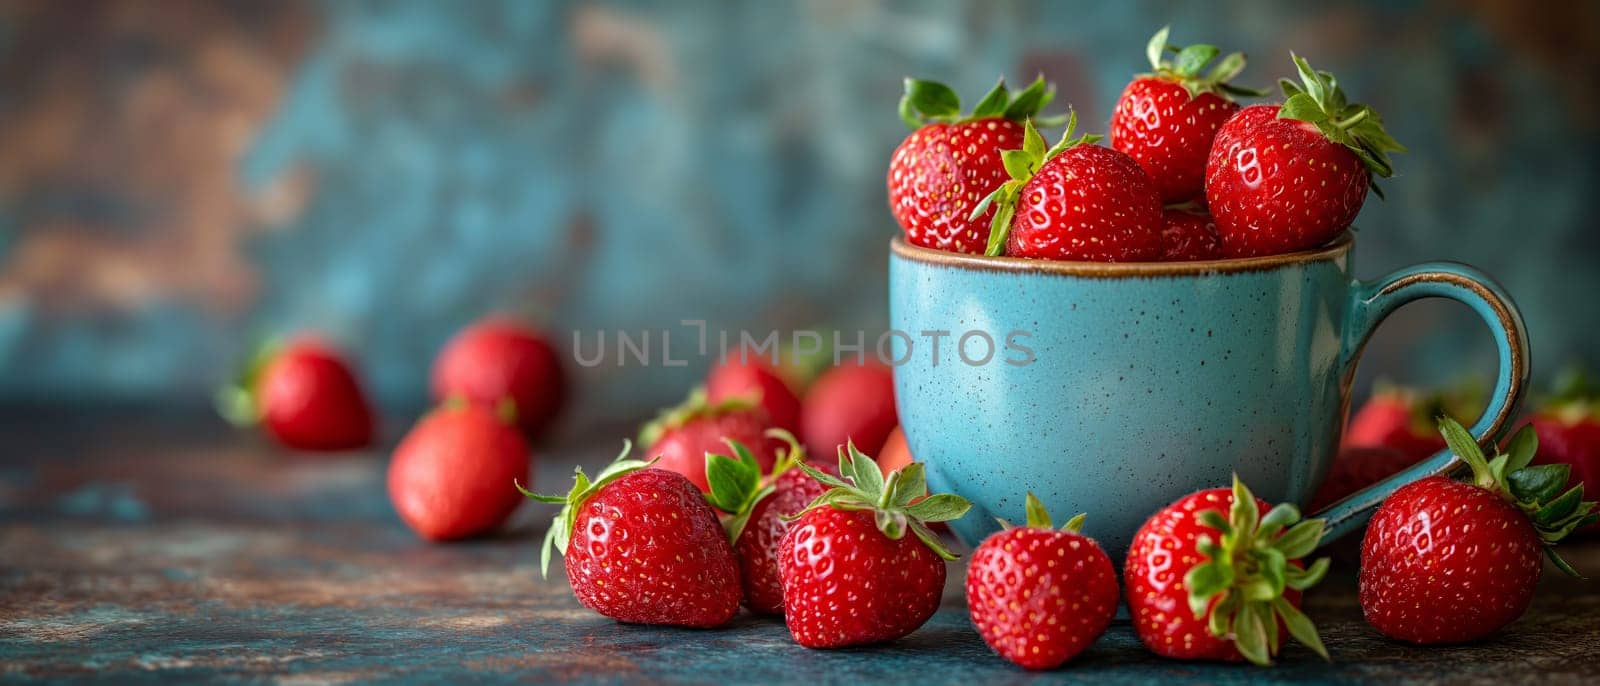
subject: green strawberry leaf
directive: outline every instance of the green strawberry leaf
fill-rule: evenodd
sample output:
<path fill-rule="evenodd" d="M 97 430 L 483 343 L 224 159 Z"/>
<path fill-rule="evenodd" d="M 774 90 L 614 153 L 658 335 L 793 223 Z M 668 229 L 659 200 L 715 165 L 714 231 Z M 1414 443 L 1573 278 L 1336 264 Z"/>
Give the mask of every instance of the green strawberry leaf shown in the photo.
<path fill-rule="evenodd" d="M 1164 26 L 1147 42 L 1146 53 L 1152 69 L 1159 72 L 1163 67 L 1163 55 L 1168 48 L 1168 38 L 1170 31 L 1170 26 Z"/>
<path fill-rule="evenodd" d="M 1220 48 L 1212 45 L 1197 44 L 1184 47 L 1178 51 L 1173 63 L 1173 71 L 1182 76 L 1191 77 L 1198 75 L 1205 65 L 1215 58 L 1221 53 Z"/>
<path fill-rule="evenodd" d="M 1004 117 L 1014 121 L 1021 121 L 1030 119 L 1044 108 L 1054 98 L 1054 89 L 1050 86 L 1039 76 L 1023 91 L 1016 96 L 1004 111 Z"/>
<path fill-rule="evenodd" d="M 1025 506 L 1026 522 L 1028 527 L 1049 529 L 1053 527 L 1050 516 L 1043 504 L 1033 493 L 1029 492 L 1025 498 Z"/>
<path fill-rule="evenodd" d="M 1001 77 L 991 91 L 983 97 L 975 107 L 971 116 L 975 119 L 998 117 L 1003 116 L 1010 101 L 1010 96 L 1005 84 L 1004 77 Z"/>
<path fill-rule="evenodd" d="M 1513 437 L 1507 447 L 1506 453 L 1509 457 L 1507 465 L 1507 471 L 1514 472 L 1525 468 L 1531 463 L 1537 452 L 1537 437 L 1531 424 L 1522 427 Z"/>
<path fill-rule="evenodd" d="M 933 494 L 905 508 L 905 513 L 923 522 L 945 522 L 960 519 L 971 509 L 971 503 L 960 497 L 952 494 Z"/>
<path fill-rule="evenodd" d="M 1311 649 L 1325 660 L 1332 660 L 1313 622 L 1304 614 L 1283 598 L 1276 598 L 1272 604 L 1272 608 L 1289 632 L 1297 641 Z"/>
<path fill-rule="evenodd" d="M 952 118 L 960 114 L 960 98 L 953 89 L 941 83 L 908 78 L 905 81 L 905 93 L 902 101 L 909 102 L 912 109 L 928 119 Z"/>
<path fill-rule="evenodd" d="M 1570 476 L 1570 466 L 1565 464 L 1549 464 L 1521 469 L 1506 476 L 1510 491 L 1516 501 L 1534 503 L 1547 501 L 1555 498 L 1565 486 Z"/>

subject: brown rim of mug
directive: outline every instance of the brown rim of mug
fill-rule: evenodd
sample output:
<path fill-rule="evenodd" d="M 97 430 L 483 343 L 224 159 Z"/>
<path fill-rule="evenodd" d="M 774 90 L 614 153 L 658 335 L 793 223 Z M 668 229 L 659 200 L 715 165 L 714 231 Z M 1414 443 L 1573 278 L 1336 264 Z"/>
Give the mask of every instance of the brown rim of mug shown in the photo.
<path fill-rule="evenodd" d="M 1293 265 L 1337 259 L 1347 254 L 1353 245 L 1352 232 L 1346 231 L 1322 247 L 1277 255 L 1201 261 L 1117 263 L 1106 262 L 1067 261 L 962 254 L 911 245 L 901 235 L 891 239 L 891 249 L 894 254 L 909 260 L 950 267 L 986 271 L 1052 274 L 1102 278 L 1171 276 L 1262 271 Z"/>

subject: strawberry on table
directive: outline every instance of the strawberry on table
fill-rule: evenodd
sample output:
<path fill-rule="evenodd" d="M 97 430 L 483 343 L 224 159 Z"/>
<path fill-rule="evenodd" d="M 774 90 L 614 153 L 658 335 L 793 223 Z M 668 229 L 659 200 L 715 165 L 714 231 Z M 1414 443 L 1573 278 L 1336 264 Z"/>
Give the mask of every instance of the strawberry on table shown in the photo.
<path fill-rule="evenodd" d="M 1024 139 L 1022 122 L 1035 117 L 1052 99 L 1055 91 L 1039 79 L 1013 98 L 1002 80 L 980 101 L 971 115 L 961 116 L 959 97 L 947 85 L 907 78 L 905 95 L 900 102 L 900 116 L 914 131 L 893 151 L 888 172 L 888 196 L 892 213 L 913 245 L 961 253 L 981 254 L 985 248 L 990 225 L 981 212 L 972 212 L 982 199 L 1007 180 L 1000 151 L 1019 147 Z"/>
<path fill-rule="evenodd" d="M 804 398 L 802 415 L 803 437 L 809 454 L 816 456 L 834 455 L 846 444 L 852 442 L 863 450 L 877 454 L 899 421 L 895 402 L 893 370 L 875 359 L 862 364 L 844 364 L 826 371 L 814 382 Z"/>
<path fill-rule="evenodd" d="M 785 379 L 761 357 L 747 355 L 742 359 L 736 354 L 712 369 L 705 383 L 708 402 L 715 403 L 734 398 L 743 398 L 757 405 L 766 412 L 773 426 L 791 432 L 800 431 L 801 400 Z"/>
<path fill-rule="evenodd" d="M 1060 529 L 1055 529 L 1042 503 L 1030 492 L 1026 498 L 1027 526 L 1008 528 L 987 538 L 972 554 L 966 580 L 966 594 L 970 617 L 987 644 L 1001 656 L 1027 669 L 1052 669 L 1077 656 L 1103 634 L 1115 613 L 1119 592 L 1111 560 L 1094 540 L 1079 533 L 1085 515 L 1075 516 Z"/>
<path fill-rule="evenodd" d="M 437 403 L 452 397 L 458 397 L 493 410 L 507 397 L 514 402 L 518 426 L 530 440 L 538 437 L 560 411 L 566 395 L 565 377 L 556 351 L 544 334 L 502 317 L 488 317 L 464 329 L 448 342 L 435 359 L 431 373 L 432 394 Z"/>
<path fill-rule="evenodd" d="M 1445 449 L 1446 445 L 1437 428 L 1438 419 L 1444 415 L 1463 416 L 1473 407 L 1481 405 L 1482 389 L 1471 383 L 1458 384 L 1454 387 L 1436 391 L 1425 391 L 1380 381 L 1367 402 L 1351 417 L 1342 440 L 1343 447 L 1378 447 L 1392 449 L 1404 455 L 1414 463 Z"/>
<path fill-rule="evenodd" d="M 514 483 L 528 481 L 529 460 L 525 442 L 514 424 L 514 411 L 509 401 L 497 412 L 458 399 L 430 412 L 411 429 L 396 448 L 388 470 L 387 485 L 391 501 L 404 522 L 422 538 L 432 541 L 459 539 L 490 532 L 500 526 L 522 501 Z"/>
<path fill-rule="evenodd" d="M 1161 234 L 1161 261 L 1189 261 L 1219 259 L 1222 255 L 1214 220 L 1203 209 L 1195 210 L 1184 208 L 1166 208 L 1163 213 L 1163 226 Z"/>
<path fill-rule="evenodd" d="M 218 408 L 225 419 L 238 426 L 262 424 L 280 444 L 290 448 L 308 451 L 342 451 L 363 448 L 371 443 L 374 431 L 374 420 L 369 403 L 347 361 L 334 349 L 311 335 L 300 335 L 285 345 L 270 341 L 257 351 L 237 382 L 218 392 Z"/>
<path fill-rule="evenodd" d="M 573 487 L 565 496 L 543 496 L 523 490 L 525 496 L 544 502 L 564 504 L 545 537 L 540 564 L 546 574 L 553 547 L 563 553 L 569 584 L 580 603 L 598 613 L 622 622 L 709 628 L 723 625 L 737 613 L 742 593 L 738 565 L 719 519 L 697 487 L 679 473 L 648 467 L 648 463 L 625 458 L 631 446 L 626 444 L 619 458 L 592 481 L 578 467 Z"/>
<path fill-rule="evenodd" d="M 1240 107 L 1230 96 L 1258 96 L 1264 93 L 1227 83 L 1244 69 L 1246 60 L 1242 53 L 1230 53 L 1207 72 L 1206 68 L 1221 52 L 1215 45 L 1193 45 L 1181 48 L 1167 44 L 1168 28 L 1161 29 L 1146 46 L 1153 73 L 1139 75 L 1126 88 L 1117 101 L 1110 125 L 1110 147 L 1133 157 L 1152 179 L 1163 201 L 1171 203 L 1185 202 L 1203 194 L 1207 158 L 1218 130 Z M 1169 51 L 1175 53 L 1172 60 L 1162 58 Z"/>
<path fill-rule="evenodd" d="M 1538 436 L 1538 450 L 1533 464 L 1566 464 L 1571 470 L 1570 485 L 1582 484 L 1589 493 L 1600 493 L 1600 390 L 1590 385 L 1584 375 L 1576 370 L 1569 370 L 1557 384 L 1555 396 L 1542 401 L 1529 421 Z M 1593 532 L 1597 527 L 1591 526 L 1586 529 Z"/>
<path fill-rule="evenodd" d="M 1321 246 L 1349 228 L 1363 205 L 1369 186 L 1377 190 L 1373 177 L 1389 178 L 1394 172 L 1387 153 L 1406 150 L 1386 132 L 1377 113 L 1366 105 L 1349 103 L 1331 73 L 1314 71 L 1303 58 L 1292 56 L 1303 83 L 1299 86 L 1285 79 L 1281 83 L 1286 100 L 1283 105 L 1252 105 L 1241 110 L 1221 126 L 1212 145 L 1206 171 L 1206 201 L 1216 221 L 1224 252 L 1233 257 L 1279 254 Z"/>
<path fill-rule="evenodd" d="M 706 498 L 714 507 L 731 515 L 723 521 L 740 564 L 745 606 L 757 613 L 782 616 L 783 612 L 783 590 L 779 565 L 779 545 L 791 522 L 787 518 L 796 516 L 828 488 L 794 466 L 805 459 L 805 453 L 791 433 L 774 428 L 768 433 L 785 441 L 788 447 L 780 456 L 769 475 L 764 478 L 758 463 L 747 447 L 730 439 L 727 444 L 733 455 L 707 454 L 706 470 L 711 489 Z M 819 463 L 811 465 L 836 477 L 835 467 Z"/>
<path fill-rule="evenodd" d="M 786 622 L 795 641 L 806 648 L 832 648 L 877 643 L 901 638 L 923 625 L 938 608 L 946 575 L 945 561 L 956 558 L 927 527 L 928 522 L 951 521 L 965 514 L 971 503 L 948 493 L 928 496 L 922 465 L 914 463 L 885 477 L 874 461 L 852 446 L 840 452 L 839 478 L 802 463 L 800 469 L 829 488 L 795 519 L 779 545 Z"/>
<path fill-rule="evenodd" d="M 1304 568 L 1300 559 L 1311 553 L 1322 537 L 1324 522 L 1319 519 L 1302 520 L 1297 507 L 1286 503 L 1275 506 L 1254 497 L 1236 475 L 1232 488 L 1214 488 L 1187 495 L 1151 516 L 1136 534 L 1125 561 L 1126 600 L 1138 638 L 1153 653 L 1178 659 L 1236 661 L 1242 659 L 1266 666 L 1278 652 L 1284 627 L 1297 640 L 1327 659 L 1327 653 L 1312 621 L 1298 610 L 1301 592 L 1321 581 L 1330 563 L 1325 557 Z"/>
<path fill-rule="evenodd" d="M 1466 642 L 1487 636 L 1520 617 L 1530 603 L 1542 570 L 1542 554 L 1568 574 L 1577 575 L 1554 551 L 1553 545 L 1574 530 L 1600 521 L 1593 502 L 1583 502 L 1583 485 L 1566 488 L 1570 469 L 1564 464 L 1531 466 L 1539 440 L 1529 427 L 1517 432 L 1506 452 L 1488 460 L 1475 440 L 1460 424 L 1447 417 L 1439 423 L 1451 451 L 1472 469 L 1472 483 L 1462 483 L 1443 476 L 1427 478 L 1400 488 L 1378 508 L 1363 538 L 1358 596 L 1366 621 L 1386 636 L 1419 644 Z"/>
<path fill-rule="evenodd" d="M 667 409 L 641 430 L 640 442 L 648 446 L 646 456 L 656 460 L 655 467 L 681 473 L 704 492 L 710 489 L 705 472 L 705 455 L 710 452 L 719 452 L 724 449 L 725 441 L 731 439 L 752 447 L 762 470 L 771 470 L 782 442 L 765 434 L 773 426 L 767 414 L 747 397 L 734 397 L 713 403 L 708 401 L 704 391 L 697 389 L 679 406 Z"/>
<path fill-rule="evenodd" d="M 979 203 L 970 217 L 977 218 L 994 206 L 986 254 L 1041 259 L 1117 262 L 1157 260 L 1161 255 L 1162 206 L 1157 190 L 1139 164 L 1121 152 L 1092 144 L 1100 137 L 1087 135 L 1073 138 L 1077 115 L 1072 112 L 1061 140 L 1049 150 L 1030 120 L 1025 124 L 1021 149 L 1007 150 L 1002 155 L 1006 172 L 1011 178 Z"/>
<path fill-rule="evenodd" d="M 1322 484 L 1310 500 L 1307 509 L 1311 512 L 1316 512 L 1346 497 L 1416 464 L 1419 460 L 1391 448 L 1379 446 L 1350 446 L 1340 450 Z"/>

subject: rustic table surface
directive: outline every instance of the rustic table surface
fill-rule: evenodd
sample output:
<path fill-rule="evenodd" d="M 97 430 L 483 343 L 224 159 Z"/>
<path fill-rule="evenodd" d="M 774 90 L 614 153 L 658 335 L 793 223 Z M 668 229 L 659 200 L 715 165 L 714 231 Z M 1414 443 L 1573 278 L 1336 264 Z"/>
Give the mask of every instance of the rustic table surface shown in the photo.
<path fill-rule="evenodd" d="M 1529 614 L 1496 637 L 1472 645 L 1424 649 L 1387 641 L 1361 622 L 1349 557 L 1305 602 L 1335 657 L 1331 665 L 1294 646 L 1273 669 L 1168 661 L 1143 651 L 1125 622 L 1117 622 L 1095 647 L 1062 670 L 1026 673 L 993 656 L 969 625 L 957 585 L 965 569 L 953 565 L 944 608 L 928 625 L 905 639 L 880 647 L 826 652 L 796 647 L 779 621 L 742 616 L 724 630 L 698 631 L 620 625 L 578 607 L 557 569 L 548 582 L 539 580 L 536 547 L 549 506 L 530 503 L 499 538 L 449 545 L 425 545 L 400 524 L 386 501 L 383 453 L 312 459 L 284 454 L 253 437 L 230 432 L 202 414 L 22 411 L 0 418 L 0 681 L 24 683 L 73 679 L 118 682 L 193 680 L 334 682 L 338 681 L 776 683 L 1095 681 L 1102 684 L 1187 679 L 1216 683 L 1269 681 L 1499 683 L 1507 682 L 1594 683 L 1600 679 L 1600 586 L 1549 573 Z M 535 479 L 547 491 L 568 484 L 571 465 L 604 463 L 616 445 L 544 450 Z M 1566 552 L 1578 567 L 1600 575 L 1600 544 L 1572 544 Z"/>

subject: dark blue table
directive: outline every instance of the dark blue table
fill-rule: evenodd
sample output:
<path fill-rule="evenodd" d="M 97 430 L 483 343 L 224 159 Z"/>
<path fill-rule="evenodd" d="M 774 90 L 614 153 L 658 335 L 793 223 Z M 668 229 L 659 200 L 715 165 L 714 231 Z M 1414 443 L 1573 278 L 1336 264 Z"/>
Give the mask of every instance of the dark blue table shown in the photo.
<path fill-rule="evenodd" d="M 852 683 L 863 681 L 974 683 L 1082 680 L 1102 684 L 1190 679 L 1216 683 L 1286 680 L 1481 683 L 1593 683 L 1600 678 L 1600 588 L 1550 574 L 1530 614 L 1497 637 L 1469 646 L 1421 649 L 1384 640 L 1360 621 L 1349 559 L 1306 602 L 1337 661 L 1330 665 L 1293 646 L 1273 670 L 1157 659 L 1139 646 L 1126 623 L 1116 624 L 1094 648 L 1062 671 L 1027 674 L 992 655 L 968 625 L 958 586 L 964 569 L 953 565 L 944 609 L 922 630 L 890 645 L 845 651 L 811 651 L 792 644 L 781 622 L 744 616 L 723 630 L 703 631 L 623 626 L 577 606 L 557 569 L 549 582 L 539 580 L 536 548 L 548 507 L 530 503 L 500 538 L 453 545 L 422 544 L 399 523 L 387 505 L 382 452 L 329 459 L 288 456 L 252 437 L 227 432 L 204 413 L 46 412 L 27 409 L 0 419 L 0 681 L 28 683 L 74 679 L 117 682 L 203 680 L 308 682 L 383 681 L 485 682 Z M 543 450 L 536 480 L 547 490 L 566 484 L 572 463 L 598 464 L 616 449 L 606 440 Z M 1578 567 L 1600 573 L 1600 546 L 1590 543 L 1566 551 Z"/>

